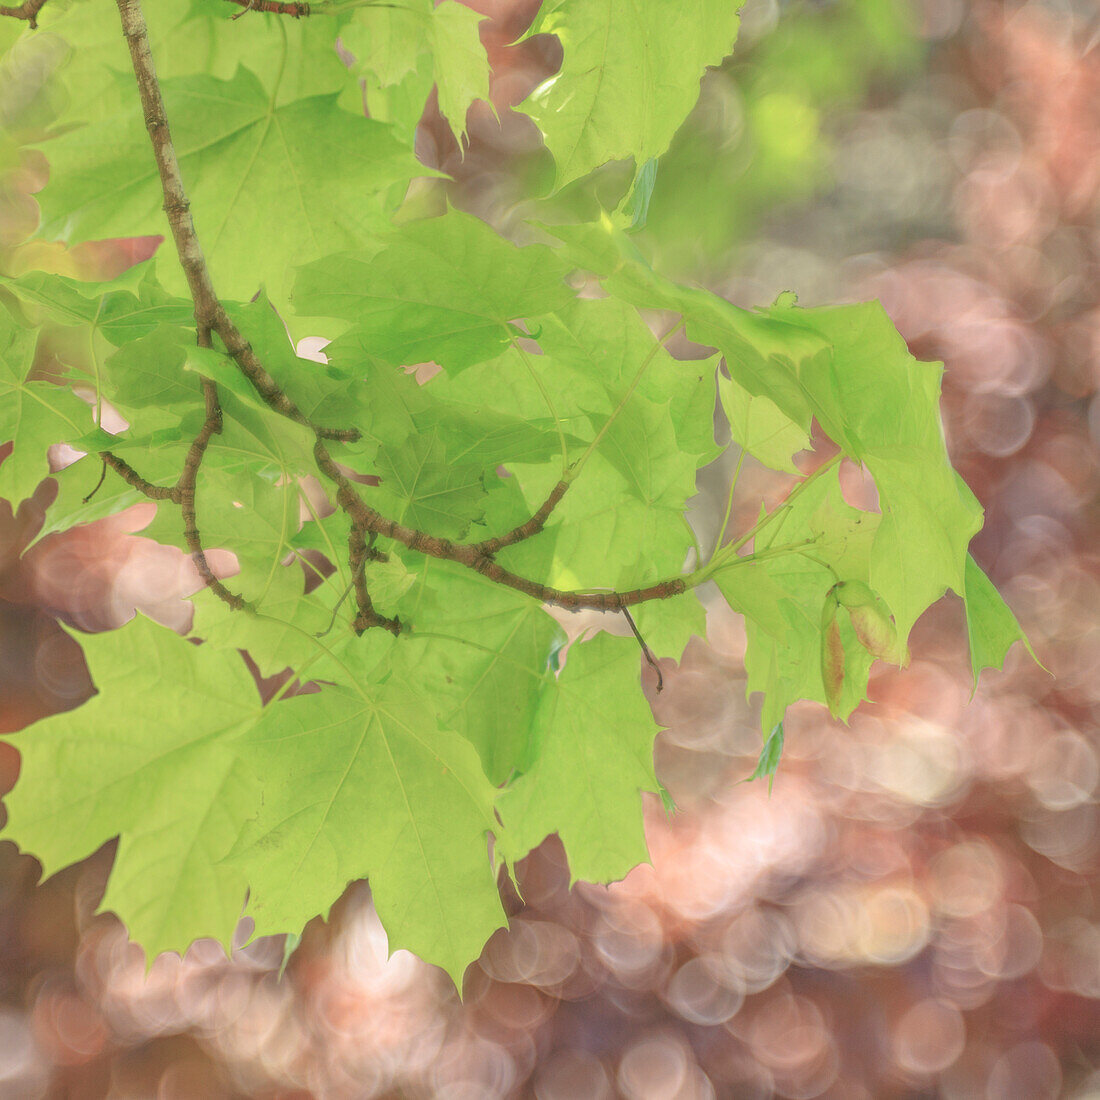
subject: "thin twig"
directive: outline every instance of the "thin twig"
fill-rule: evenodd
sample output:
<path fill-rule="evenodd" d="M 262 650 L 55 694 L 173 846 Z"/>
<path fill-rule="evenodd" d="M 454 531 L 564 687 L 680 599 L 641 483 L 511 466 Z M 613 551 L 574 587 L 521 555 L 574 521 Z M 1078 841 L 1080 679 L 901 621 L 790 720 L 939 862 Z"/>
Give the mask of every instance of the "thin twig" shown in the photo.
<path fill-rule="evenodd" d="M 647 662 L 654 670 L 657 676 L 656 693 L 660 694 L 663 689 L 663 676 L 657 662 L 647 644 L 638 629 L 635 622 L 628 609 L 624 607 L 621 609 L 642 650 L 644 656 Z"/>
<path fill-rule="evenodd" d="M 373 547 L 368 550 L 362 528 L 353 523 L 349 535 L 349 563 L 353 571 L 352 582 L 355 590 L 358 612 L 353 623 L 353 629 L 359 634 L 372 627 L 381 626 L 396 635 L 400 635 L 401 625 L 397 618 L 388 618 L 377 613 L 370 598 L 365 577 L 365 563 L 373 552 Z"/>
<path fill-rule="evenodd" d="M 184 526 L 184 536 L 196 567 L 206 583 L 218 598 L 237 611 L 249 606 L 243 598 L 227 589 L 215 575 L 207 561 L 196 519 L 195 492 L 198 471 L 210 439 L 215 434 L 220 434 L 222 426 L 221 408 L 218 402 L 216 385 L 205 377 L 202 381 L 206 407 L 206 419 L 198 435 L 193 442 L 185 459 L 184 468 L 176 485 Z M 200 331 L 200 342 L 204 334 Z"/>
<path fill-rule="evenodd" d="M 554 508 L 564 495 L 569 486 L 568 482 L 561 480 L 554 487 L 544 503 L 527 521 L 501 536 L 485 540 L 475 545 L 475 549 L 485 556 L 491 556 L 501 549 L 532 537 L 541 531 Z"/>
<path fill-rule="evenodd" d="M 23 4 L 14 7 L 8 6 L 0 6 L 0 16 L 10 17 L 27 21 L 31 29 L 37 29 L 37 16 L 47 0 L 26 0 Z"/>
<path fill-rule="evenodd" d="M 160 487 L 152 484 L 135 471 L 126 461 L 118 457 L 111 452 L 107 451 L 99 453 L 105 464 L 113 470 L 129 484 L 149 498 L 157 500 L 169 500 L 179 504 L 179 492 L 177 487 Z"/>
<path fill-rule="evenodd" d="M 286 3 L 275 0 L 229 0 L 243 7 L 244 11 L 236 13 L 232 18 L 238 19 L 249 11 L 254 11 L 288 15 L 295 19 L 310 15 L 311 9 L 309 3 L 298 3 L 294 2 Z"/>
<path fill-rule="evenodd" d="M 98 491 L 105 479 L 106 475 L 107 465 L 105 457 L 101 456 L 101 472 L 98 480 L 93 488 L 82 500 L 82 504 L 88 504 Z"/>
<path fill-rule="evenodd" d="M 320 638 L 325 636 L 331 632 L 336 621 L 339 610 L 351 592 L 353 587 L 353 582 L 349 582 L 346 586 L 333 607 L 329 623 L 324 630 L 315 632 L 315 637 Z M 360 563 L 357 569 L 358 572 L 365 568 L 365 557 Z"/>

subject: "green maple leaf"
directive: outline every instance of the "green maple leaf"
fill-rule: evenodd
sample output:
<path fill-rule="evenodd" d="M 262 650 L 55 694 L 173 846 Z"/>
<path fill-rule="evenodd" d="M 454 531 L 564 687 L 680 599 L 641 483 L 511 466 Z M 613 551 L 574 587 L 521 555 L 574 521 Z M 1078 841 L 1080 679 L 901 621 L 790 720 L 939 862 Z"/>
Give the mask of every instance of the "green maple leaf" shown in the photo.
<path fill-rule="evenodd" d="M 223 431 L 209 443 L 199 475 L 195 498 L 196 519 L 204 549 L 226 548 L 236 555 L 241 571 L 231 584 L 248 600 L 261 600 L 281 567 L 280 562 L 291 549 L 291 540 L 299 526 L 299 489 L 294 474 L 303 467 L 297 447 L 305 444 L 305 431 L 285 419 L 252 417 L 251 411 L 223 397 Z M 184 523 L 177 507 L 161 505 L 145 535 L 191 552 L 183 532 Z"/>
<path fill-rule="evenodd" d="M 263 282 L 275 300 L 286 298 L 289 266 L 309 262 L 338 247 L 366 242 L 387 224 L 390 186 L 427 173 L 385 124 L 354 117 L 336 108 L 334 95 L 309 97 L 277 106 L 252 72 L 242 66 L 228 82 L 196 75 L 163 81 L 162 88 L 184 182 L 188 189 L 195 222 L 216 288 L 227 297 L 249 299 Z M 160 184 L 137 98 L 130 94 L 118 116 L 76 129 L 49 142 L 44 149 L 52 165 L 51 183 L 42 193 L 43 235 L 74 241 L 166 231 Z M 170 286 L 185 291 L 182 274 L 176 270 L 164 275 Z M 280 230 L 273 233 L 270 220 L 277 210 Z"/>
<path fill-rule="evenodd" d="M 52 444 L 80 437 L 92 426 L 91 409 L 65 386 L 31 378 L 37 335 L 35 331 L 20 327 L 4 307 L 0 305 L 0 439 L 13 441 L 13 451 L 0 466 L 0 495 L 16 503 L 32 495 L 37 484 L 49 474 L 48 449 Z"/>
<path fill-rule="evenodd" d="M 614 465 L 597 451 L 563 498 L 538 536 L 502 550 L 498 556 L 501 563 L 525 576 L 565 589 L 629 589 L 678 572 L 694 542 L 683 513 L 670 502 L 693 492 L 684 481 L 668 487 L 672 495 L 657 505 L 648 505 Z M 560 473 L 551 466 L 516 466 L 513 471 L 527 502 L 529 515 L 546 498 Z"/>
<path fill-rule="evenodd" d="M 883 516 L 871 554 L 869 583 L 894 612 L 899 638 L 903 643 L 917 617 L 949 587 L 961 595 L 965 590 L 964 569 L 969 541 L 982 525 L 982 509 L 951 466 L 945 445 L 939 411 L 942 364 L 916 361 L 880 304 L 874 302 L 836 308 L 807 310 L 778 306 L 769 312 L 792 325 L 798 325 L 828 340 L 831 354 L 804 363 L 800 376 L 822 425 L 853 459 L 867 465 L 878 488 Z"/>
<path fill-rule="evenodd" d="M 220 0 L 193 0 L 189 4 L 171 0 L 145 0 L 142 6 L 158 76 L 163 80 L 205 73 L 228 81 L 242 64 L 258 75 L 266 91 L 281 105 L 303 97 L 337 92 L 353 82 L 334 49 L 341 20 L 330 17 L 298 20 L 252 10 L 246 19 L 228 19 Z M 72 44 L 72 56 L 62 76 L 71 93 L 64 121 L 100 121 L 134 100 L 133 89 L 117 81 L 117 75 L 130 73 L 131 61 L 116 18 L 109 18 L 86 3 L 63 0 L 46 5 L 38 15 L 39 35 L 46 32 Z"/>
<path fill-rule="evenodd" d="M 748 674 L 747 693 L 763 692 L 762 727 L 771 730 L 781 723 L 787 706 L 801 699 L 827 702 L 821 662 L 824 629 L 820 614 L 827 595 L 839 579 L 867 582 L 880 516 L 855 510 L 843 500 L 835 469 L 811 484 L 757 544 L 757 549 L 815 540 L 805 551 L 760 561 L 736 560 L 713 577 L 731 607 L 745 616 L 748 638 L 745 661 Z M 873 658 L 860 643 L 846 613 L 836 617 L 844 653 L 844 681 L 832 708 L 845 719 L 864 697 Z"/>
<path fill-rule="evenodd" d="M 567 269 L 548 248 L 537 244 L 518 249 L 478 219 L 452 210 L 442 217 L 411 224 L 388 236 L 382 251 L 332 256 L 302 269 L 295 285 L 293 300 L 298 313 L 356 321 L 356 336 L 374 357 L 399 366 L 434 361 L 452 372 L 495 357 L 514 339 L 510 321 L 556 309 L 573 296 L 563 281 Z"/>
<path fill-rule="evenodd" d="M 387 7 L 362 7 L 356 10 L 350 24 L 341 31 L 341 42 L 357 59 L 353 70 L 359 75 L 373 76 L 383 90 L 404 83 L 410 76 L 415 77 L 421 111 L 426 93 L 433 80 L 437 87 L 440 112 L 458 138 L 464 137 L 467 111 L 475 99 L 489 101 L 489 64 L 477 30 L 484 16 L 453 0 L 445 0 L 435 7 L 430 0 L 415 0 L 409 3 Z"/>
<path fill-rule="evenodd" d="M 631 611 L 635 624 L 649 648 L 658 656 L 670 656 L 679 659 L 692 636 L 706 638 L 706 610 L 693 588 L 677 596 L 636 605 Z"/>
<path fill-rule="evenodd" d="M 487 850 L 486 832 L 499 829 L 493 811 L 495 791 L 485 778 L 472 745 L 441 725 L 413 682 L 365 683 L 358 692 L 336 687 L 272 704 L 242 746 L 243 761 L 264 780 L 264 799 L 257 815 L 245 827 L 229 861 L 246 875 L 251 888 L 249 911 L 256 919 L 256 935 L 299 930 L 321 908 L 324 913 L 351 880 L 369 877 L 375 906 L 389 934 L 391 948 L 406 947 L 445 969 L 460 987 L 464 969 L 504 919 Z"/>
<path fill-rule="evenodd" d="M 796 424 L 766 396 L 754 396 L 733 380 L 719 374 L 718 384 L 721 403 L 730 425 L 732 437 L 737 444 L 763 464 L 771 468 L 792 473 L 800 473 L 791 459 L 794 454 L 810 446 L 809 436 L 803 428 Z"/>
<path fill-rule="evenodd" d="M 557 184 L 559 188 L 612 159 L 633 157 L 638 165 L 665 152 L 672 137 L 698 98 L 700 79 L 706 67 L 717 65 L 732 49 L 739 23 L 736 6 L 720 0 L 700 0 L 696 3 L 640 5 L 629 0 L 554 0 L 543 4 L 528 34 L 555 33 L 562 43 L 564 58 L 560 72 L 535 89 L 523 107 L 541 130 L 557 164 Z"/>
<path fill-rule="evenodd" d="M 162 325 L 148 335 L 129 342 L 109 357 L 104 364 L 104 371 L 108 380 L 104 395 L 116 406 L 126 410 L 156 408 L 180 404 L 195 405 L 202 401 L 202 392 L 197 373 L 207 374 L 216 368 L 221 355 L 212 349 L 197 347 L 193 328 Z"/>
<path fill-rule="evenodd" d="M 968 553 L 966 563 L 964 602 L 965 604 L 974 686 L 976 692 L 981 671 L 987 668 L 1001 668 L 1012 644 L 1017 640 L 1023 642 L 1029 654 L 1042 667 L 1018 621 L 988 578 Z"/>
<path fill-rule="evenodd" d="M 467 111 L 475 100 L 489 101 L 489 63 L 478 30 L 483 15 L 454 0 L 445 0 L 432 10 L 430 29 L 434 73 L 438 92 L 440 112 L 458 137 L 464 137 Z"/>
<path fill-rule="evenodd" d="M 50 475 L 59 484 L 57 497 L 47 510 L 44 523 L 31 545 L 50 534 L 114 515 L 137 503 L 149 499 L 109 469 L 104 470 L 98 455 L 90 454 Z M 115 450 L 141 465 L 141 475 L 157 487 L 170 487 L 176 483 L 184 455 L 183 444 L 149 446 L 146 440 L 128 441 L 121 437 L 110 441 Z M 156 508 L 174 513 L 176 527 L 182 530 L 182 523 L 172 504 L 160 503 Z"/>
<path fill-rule="evenodd" d="M 151 959 L 162 950 L 184 951 L 197 936 L 213 936 L 228 946 L 242 910 L 247 883 L 238 869 L 220 863 L 261 794 L 255 780 L 237 759 L 234 743 L 256 719 L 260 701 L 244 663 L 191 643 L 140 616 L 121 629 L 79 638 L 98 694 L 77 710 L 51 717 L 10 738 L 22 755 L 22 780 L 5 799 L 10 817 L 3 834 L 40 859 L 47 876 L 90 854 L 111 838 L 122 835 L 102 908 L 116 912 Z"/>
<path fill-rule="evenodd" d="M 296 561 L 287 566 L 278 568 L 255 603 L 258 613 L 231 609 L 211 592 L 204 590 L 192 597 L 196 609 L 191 631 L 208 645 L 225 650 L 246 649 L 263 674 L 269 676 L 289 667 L 299 668 L 310 661 L 307 675 L 316 671 L 315 660 L 324 657 L 323 646 L 316 636 L 327 628 L 332 620 L 332 611 L 341 591 L 339 583 L 328 583 L 309 595 L 305 595 L 303 573 Z M 346 629 L 355 610 L 346 606 L 337 626 Z M 327 639 L 328 645 L 342 641 L 343 630 L 335 630 Z"/>
<path fill-rule="evenodd" d="M 396 85 L 408 74 L 415 72 L 426 45 L 426 29 L 430 18 L 431 0 L 410 0 L 406 3 L 380 6 L 370 5 L 356 9 L 348 25 L 341 34 L 341 41 L 355 58 L 353 70 L 357 75 L 373 74 L 383 88 Z"/>
<path fill-rule="evenodd" d="M 801 377 L 805 364 L 829 360 L 829 343 L 809 326 L 792 323 L 790 309 L 758 312 L 743 310 L 707 290 L 681 285 L 655 272 L 633 242 L 606 215 L 600 222 L 582 226 L 545 227 L 564 242 L 563 254 L 574 263 L 601 276 L 605 289 L 614 296 L 639 308 L 671 310 L 681 315 L 687 336 L 698 343 L 719 349 L 734 382 L 752 396 L 765 398 L 799 429 L 808 434 L 812 417 L 821 414 Z M 843 439 L 843 420 L 831 422 Z"/>
<path fill-rule="evenodd" d="M 601 454 L 622 476 L 630 491 L 650 509 L 664 509 L 682 515 L 688 498 L 695 493 L 696 460 L 681 451 L 673 428 L 670 401 L 659 404 L 635 394 L 609 425 L 599 445 Z M 592 416 L 593 424 L 602 428 L 606 418 Z"/>
<path fill-rule="evenodd" d="M 412 435 L 403 447 L 381 453 L 375 466 L 383 482 L 368 497 L 384 513 L 399 521 L 441 537 L 462 538 L 472 523 L 483 516 L 482 501 L 486 491 L 483 472 L 479 465 L 451 463 L 436 432 L 425 435 Z"/>
<path fill-rule="evenodd" d="M 680 449 L 686 454 L 700 456 L 700 466 L 716 456 L 713 427 L 715 359 L 677 361 L 660 346 L 635 309 L 627 303 L 612 297 L 603 299 L 575 299 L 540 321 L 538 340 L 553 365 L 547 376 L 566 368 L 572 373 L 558 386 L 563 400 L 571 393 L 586 409 L 609 413 L 631 386 L 643 363 L 649 359 L 636 388 L 639 395 L 655 402 L 670 402 L 669 417 Z M 574 372 L 595 384 L 596 399 L 575 385 Z"/>
<path fill-rule="evenodd" d="M 4 285 L 22 301 L 37 308 L 42 319 L 73 326 L 85 326 L 116 346 L 151 334 L 161 325 L 186 327 L 194 321 L 194 306 L 190 299 L 177 298 L 164 291 L 157 280 L 153 260 L 131 268 L 117 279 L 109 282 L 87 282 L 42 272 L 29 272 L 15 279 L 0 278 L 0 285 Z"/>
<path fill-rule="evenodd" d="M 489 780 L 500 784 L 522 765 L 528 749 L 532 716 L 548 674 L 548 655 L 563 635 L 538 602 L 511 589 L 492 584 L 477 574 L 451 562 L 426 561 L 414 586 L 400 604 L 401 618 L 411 624 L 412 636 L 402 640 L 402 657 L 411 673 L 435 702 L 442 722 L 464 736 L 477 749 Z"/>
<path fill-rule="evenodd" d="M 639 656 L 636 641 L 602 633 L 592 640 L 571 645 L 564 671 L 543 690 L 532 728 L 537 751 L 533 767 L 513 783 L 500 799 L 499 810 L 506 827 L 499 846 L 503 857 L 514 863 L 554 831 L 560 836 L 569 858 L 572 879 L 607 882 L 621 878 L 647 857 L 642 821 L 640 791 L 658 791 L 652 760 L 653 740 L 658 730 L 639 686 Z"/>

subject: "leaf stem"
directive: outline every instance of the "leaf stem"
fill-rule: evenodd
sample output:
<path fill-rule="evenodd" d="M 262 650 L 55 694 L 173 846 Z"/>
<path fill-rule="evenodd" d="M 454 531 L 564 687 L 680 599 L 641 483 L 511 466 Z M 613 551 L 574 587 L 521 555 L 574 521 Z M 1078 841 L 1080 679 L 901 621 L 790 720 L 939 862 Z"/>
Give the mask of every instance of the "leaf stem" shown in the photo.
<path fill-rule="evenodd" d="M 739 558 L 736 553 L 752 539 L 756 538 L 778 518 L 786 515 L 797 499 L 810 485 L 840 462 L 843 456 L 839 453 L 826 461 L 796 486 L 782 503 L 762 518 L 733 542 L 717 549 L 706 566 L 692 574 L 691 584 L 695 585 L 709 579 L 733 560 L 738 561 L 760 560 L 758 554 L 750 555 L 744 558 Z"/>
<path fill-rule="evenodd" d="M 742 447 L 730 484 L 725 512 L 711 555 L 711 560 L 718 553 L 722 546 L 731 516 L 736 487 L 739 479 L 746 453 Z"/>

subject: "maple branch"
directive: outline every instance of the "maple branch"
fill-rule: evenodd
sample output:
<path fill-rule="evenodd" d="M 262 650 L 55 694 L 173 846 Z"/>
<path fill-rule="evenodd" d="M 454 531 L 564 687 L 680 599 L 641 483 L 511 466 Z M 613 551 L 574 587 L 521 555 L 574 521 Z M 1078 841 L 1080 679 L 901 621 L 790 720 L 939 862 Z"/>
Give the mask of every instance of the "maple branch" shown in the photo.
<path fill-rule="evenodd" d="M 638 590 L 595 593 L 564 591 L 522 577 L 497 564 L 479 545 L 458 545 L 386 518 L 366 504 L 332 458 L 322 441 L 334 437 L 332 431 L 315 427 L 278 386 L 229 317 L 215 293 L 190 212 L 152 58 L 140 0 L 117 0 L 165 199 L 164 204 L 179 259 L 192 294 L 200 345 L 216 332 L 231 357 L 267 404 L 275 411 L 310 428 L 315 434 L 314 456 L 319 469 L 337 486 L 337 502 L 361 530 L 388 537 L 426 555 L 457 562 L 496 582 L 539 600 L 574 609 L 617 610 L 650 600 L 667 598 L 685 592 L 689 582 L 678 576 Z M 212 406 L 208 397 L 208 417 L 179 484 L 187 523 L 186 536 L 201 573 L 218 595 L 233 607 L 245 606 L 243 600 L 224 589 L 208 568 L 194 521 L 194 482 L 204 449 L 217 424 L 220 431 L 220 408 L 215 419 L 216 389 Z M 560 496 L 554 493 L 530 521 L 503 537 L 516 536 L 530 525 L 533 534 Z M 580 460 L 570 468 L 563 480 L 571 481 L 599 441 L 602 431 Z M 647 356 L 621 404 L 629 397 L 657 348 Z M 337 438 L 358 438 L 357 434 L 342 433 Z"/>
<path fill-rule="evenodd" d="M 108 451 L 99 452 L 103 462 L 113 470 L 129 484 L 149 498 L 156 500 L 169 500 L 175 503 L 180 503 L 179 486 L 161 487 L 154 485 L 142 477 L 124 460 Z"/>
<path fill-rule="evenodd" d="M 377 556 L 377 552 L 366 545 L 363 528 L 353 523 L 349 532 L 349 564 L 352 570 L 358 613 L 353 623 L 353 629 L 359 634 L 372 627 L 381 626 L 396 635 L 400 634 L 401 624 L 397 618 L 388 618 L 377 613 L 370 598 L 365 577 L 365 566 L 368 558 Z"/>
<path fill-rule="evenodd" d="M 107 465 L 106 460 L 101 457 L 101 471 L 100 476 L 92 490 L 86 496 L 82 498 L 82 503 L 87 504 L 96 494 L 106 478 Z"/>
<path fill-rule="evenodd" d="M 472 546 L 483 555 L 491 556 L 501 549 L 532 537 L 541 531 L 554 508 L 564 495 L 570 483 L 562 479 L 554 487 L 544 503 L 527 521 L 501 536 L 484 540 Z"/>
<path fill-rule="evenodd" d="M 0 16 L 10 17 L 27 21 L 30 29 L 37 29 L 37 15 L 45 5 L 46 0 L 26 0 L 21 5 L 13 7 L 0 5 Z"/>
<path fill-rule="evenodd" d="M 215 292 L 203 252 L 196 233 L 171 136 L 149 43 L 146 25 L 139 0 L 117 0 L 124 33 L 128 43 L 145 119 L 161 182 L 166 213 L 179 260 L 190 290 L 198 330 L 216 333 L 233 359 L 264 401 L 278 413 L 315 431 L 324 438 L 354 441 L 361 436 L 357 429 L 317 429 L 272 378 L 227 314 Z"/>
<path fill-rule="evenodd" d="M 684 592 L 688 585 L 683 577 L 671 578 L 645 588 L 622 592 L 590 593 L 560 590 L 520 576 L 502 567 L 475 544 L 457 544 L 410 527 L 385 517 L 366 504 L 318 439 L 313 450 L 318 467 L 337 487 L 337 502 L 355 524 L 378 535 L 392 539 L 419 553 L 464 565 L 492 581 L 510 587 L 542 602 L 547 602 L 571 609 L 617 610 L 654 599 L 664 599 Z"/>
<path fill-rule="evenodd" d="M 229 0 L 246 10 L 235 14 L 232 19 L 238 19 L 249 11 L 256 11 L 277 14 L 284 14 L 296 19 L 311 15 L 311 8 L 308 3 L 286 2 L 278 2 L 278 0 Z"/>
<path fill-rule="evenodd" d="M 188 451 L 182 472 L 175 488 L 184 522 L 184 536 L 197 569 L 214 594 L 234 610 L 239 610 L 248 606 L 245 600 L 225 587 L 212 571 L 206 558 L 197 524 L 195 505 L 195 487 L 199 468 L 211 436 L 222 431 L 222 417 L 215 384 L 205 377 L 202 381 L 206 410 L 206 420 Z M 209 335 L 200 331 L 200 343 L 204 336 L 209 340 Z"/>

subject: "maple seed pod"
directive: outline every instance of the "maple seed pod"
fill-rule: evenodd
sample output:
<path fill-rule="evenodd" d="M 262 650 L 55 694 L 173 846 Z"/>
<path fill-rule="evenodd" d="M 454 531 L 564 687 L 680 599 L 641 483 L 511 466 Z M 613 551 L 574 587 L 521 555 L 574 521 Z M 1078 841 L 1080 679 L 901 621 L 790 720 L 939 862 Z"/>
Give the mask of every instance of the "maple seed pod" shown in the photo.
<path fill-rule="evenodd" d="M 844 581 L 835 586 L 838 602 L 848 609 L 853 628 L 859 641 L 870 654 L 899 665 L 908 661 L 904 647 L 899 647 L 896 628 L 883 603 L 865 583 L 858 581 Z"/>
<path fill-rule="evenodd" d="M 831 714 L 835 717 L 839 715 L 841 694 L 844 682 L 845 666 L 845 655 L 837 616 L 838 602 L 835 590 L 830 590 L 826 598 L 822 613 L 822 626 L 823 632 L 821 658 L 822 678 L 826 701 Z"/>
<path fill-rule="evenodd" d="M 842 605 L 848 608 L 853 608 L 870 605 L 874 606 L 877 602 L 877 598 L 868 585 L 860 581 L 850 580 L 839 582 L 834 588 L 837 600 Z"/>
<path fill-rule="evenodd" d="M 872 605 L 849 608 L 849 613 L 853 628 L 859 641 L 873 656 L 895 662 L 898 647 L 896 629 L 892 621 L 876 607 Z"/>

